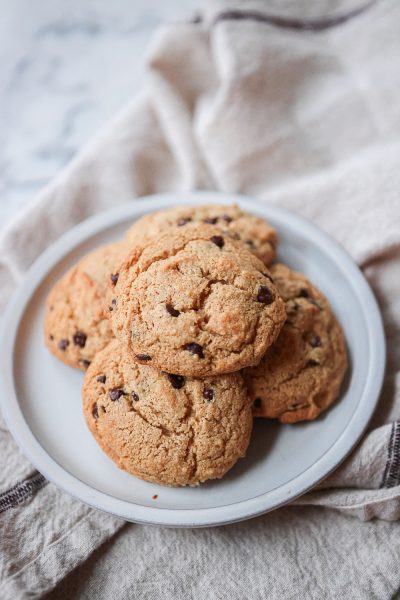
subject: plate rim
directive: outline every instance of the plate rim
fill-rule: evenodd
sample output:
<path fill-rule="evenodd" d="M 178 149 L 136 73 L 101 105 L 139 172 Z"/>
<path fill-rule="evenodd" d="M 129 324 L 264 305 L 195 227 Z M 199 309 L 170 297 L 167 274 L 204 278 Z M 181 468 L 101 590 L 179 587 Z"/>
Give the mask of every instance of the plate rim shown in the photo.
<path fill-rule="evenodd" d="M 375 297 L 366 279 L 348 253 L 327 233 L 303 217 L 280 206 L 244 195 L 222 193 L 217 191 L 196 191 L 198 192 L 156 194 L 137 198 L 111 209 L 96 214 L 79 223 L 67 231 L 40 254 L 27 271 L 11 298 L 3 315 L 0 338 L 3 350 L 0 356 L 0 373 L 5 384 L 4 394 L 0 395 L 0 404 L 7 426 L 26 457 L 48 480 L 69 494 L 92 507 L 132 522 L 177 527 L 202 527 L 223 525 L 255 517 L 280 507 L 306 493 L 338 467 L 360 440 L 376 408 L 383 382 L 386 360 L 386 348 L 382 317 Z M 228 204 L 234 202 L 256 214 L 262 214 L 264 209 L 279 220 L 285 219 L 291 224 L 300 223 L 308 238 L 312 235 L 314 241 L 321 241 L 330 258 L 336 257 L 335 265 L 352 278 L 351 283 L 364 314 L 368 313 L 369 319 L 364 319 L 368 335 L 370 355 L 369 368 L 358 404 L 345 428 L 327 451 L 307 469 L 285 484 L 258 496 L 232 504 L 208 508 L 178 509 L 151 507 L 116 498 L 92 487 L 65 469 L 43 448 L 31 430 L 19 405 L 13 377 L 14 349 L 20 321 L 33 295 L 47 274 L 68 252 L 107 227 L 167 206 L 212 203 Z"/>

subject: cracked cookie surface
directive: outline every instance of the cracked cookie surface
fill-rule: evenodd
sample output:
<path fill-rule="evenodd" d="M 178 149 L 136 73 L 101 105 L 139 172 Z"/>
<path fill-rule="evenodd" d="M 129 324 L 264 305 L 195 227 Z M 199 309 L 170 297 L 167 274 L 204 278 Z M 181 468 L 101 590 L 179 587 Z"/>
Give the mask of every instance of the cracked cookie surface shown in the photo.
<path fill-rule="evenodd" d="M 246 451 L 249 443 L 252 427 L 251 403 L 247 395 L 241 375 L 237 373 L 201 380 L 196 380 L 159 372 L 151 367 L 134 363 L 117 340 L 112 340 L 108 346 L 97 355 L 86 373 L 83 388 L 83 405 L 86 422 L 99 445 L 120 468 L 146 480 L 172 486 L 193 485 L 208 480 L 222 477 Z"/>
<path fill-rule="evenodd" d="M 276 342 L 267 352 L 258 366 L 243 371 L 253 405 L 253 412 L 255 416 L 279 419 L 282 423 L 293 423 L 304 420 L 313 420 L 337 399 L 347 366 L 347 353 L 343 333 L 328 302 L 321 292 L 302 274 L 292 271 L 284 265 L 276 264 L 271 267 L 271 272 L 275 282 L 286 305 L 287 319 Z"/>
<path fill-rule="evenodd" d="M 126 238 L 133 243 L 141 243 L 148 238 L 156 237 L 167 230 L 185 227 L 189 223 L 201 223 L 212 224 L 219 228 L 225 235 L 229 235 L 238 240 L 242 240 L 253 253 L 268 266 L 276 258 L 277 235 L 275 229 L 267 222 L 261 218 L 243 211 L 236 205 L 199 205 L 201 206 L 177 207 L 156 212 L 144 216 L 127 231 Z"/>
<path fill-rule="evenodd" d="M 113 336 L 109 321 L 105 313 L 107 309 L 107 298 L 109 294 L 108 280 L 114 268 L 115 264 L 120 262 L 127 250 L 125 244 L 113 243 L 99 248 L 84 257 L 58 281 L 52 289 L 46 301 L 46 306 L 44 327 L 45 341 L 48 348 L 58 359 L 72 367 L 84 370 L 88 367 L 97 352 L 104 348 Z"/>
<path fill-rule="evenodd" d="M 214 225 L 188 224 L 185 228 L 162 235 L 150 244 L 137 247 L 119 268 L 118 278 L 113 288 L 116 304 L 110 316 L 114 333 L 135 360 L 168 372 L 196 377 L 203 377 L 236 371 L 246 366 L 257 364 L 269 346 L 275 341 L 286 317 L 284 304 L 264 264 L 241 243 L 222 233 Z"/>

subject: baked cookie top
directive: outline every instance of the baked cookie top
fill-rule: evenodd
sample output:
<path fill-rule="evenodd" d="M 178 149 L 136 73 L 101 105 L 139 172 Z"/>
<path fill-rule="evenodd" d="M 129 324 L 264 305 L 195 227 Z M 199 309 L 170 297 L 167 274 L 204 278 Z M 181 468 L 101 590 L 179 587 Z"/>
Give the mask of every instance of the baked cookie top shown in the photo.
<path fill-rule="evenodd" d="M 185 228 L 164 234 L 148 245 L 136 247 L 119 268 L 118 278 L 114 285 L 115 305 L 110 317 L 114 333 L 128 350 L 133 359 L 171 373 L 196 377 L 204 377 L 236 371 L 246 366 L 257 364 L 267 349 L 275 340 L 286 317 L 284 305 L 265 265 L 241 243 L 224 234 L 212 225 L 187 224 Z"/>
<path fill-rule="evenodd" d="M 304 420 L 312 420 L 331 405 L 338 396 L 347 365 L 347 354 L 344 336 L 328 302 L 321 292 L 302 274 L 292 271 L 283 264 L 275 264 L 270 270 L 281 295 L 285 301 L 287 319 L 276 342 L 267 352 L 258 366 L 243 371 L 253 405 L 253 414 L 257 416 L 279 419 L 282 423 L 293 423 Z"/>
<path fill-rule="evenodd" d="M 45 341 L 48 348 L 59 360 L 73 367 L 85 370 L 93 359 L 95 354 L 107 345 L 113 335 L 106 313 L 109 290 L 108 281 L 116 263 L 121 261 L 126 251 L 126 246 L 121 243 L 114 243 L 99 248 L 81 259 L 78 264 L 67 272 L 53 287 L 47 299 L 46 304 L 44 327 Z"/>
<path fill-rule="evenodd" d="M 171 486 L 194 485 L 207 480 L 222 477 L 247 450 L 252 428 L 251 406 L 240 374 L 230 374 L 211 379 L 197 380 L 159 372 L 151 367 L 134 363 L 118 342 L 114 340 L 96 356 L 86 373 L 83 388 L 83 405 L 85 418 L 90 429 L 100 446 L 119 467 L 143 479 Z"/>
<path fill-rule="evenodd" d="M 268 266 L 276 258 L 277 235 L 275 229 L 267 222 L 261 218 L 243 211 L 236 205 L 199 205 L 201 206 L 177 207 L 159 211 L 146 215 L 136 222 L 127 232 L 126 239 L 134 243 L 142 243 L 144 239 L 158 236 L 166 230 L 185 227 L 189 223 L 203 223 L 215 225 L 226 235 L 230 235 L 235 239 L 243 241 L 253 253 Z"/>

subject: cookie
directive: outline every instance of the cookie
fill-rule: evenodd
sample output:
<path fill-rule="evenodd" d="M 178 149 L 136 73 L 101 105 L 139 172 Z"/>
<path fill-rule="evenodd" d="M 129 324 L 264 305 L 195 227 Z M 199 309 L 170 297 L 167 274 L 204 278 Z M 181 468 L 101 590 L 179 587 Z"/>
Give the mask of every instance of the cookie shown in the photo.
<path fill-rule="evenodd" d="M 276 256 L 277 234 L 273 227 L 264 220 L 254 215 L 245 212 L 236 205 L 202 205 L 200 206 L 178 207 L 160 211 L 146 215 L 134 224 L 128 231 L 126 235 L 127 240 L 134 243 L 140 243 L 147 238 L 156 238 L 161 233 L 167 230 L 184 227 L 188 223 L 203 223 L 212 224 L 219 228 L 225 235 L 231 235 L 234 239 L 242 240 L 255 255 L 267 265 L 273 262 Z"/>
<path fill-rule="evenodd" d="M 109 321 L 105 313 L 105 304 L 109 291 L 108 280 L 114 269 L 115 264 L 121 261 L 127 249 L 125 245 L 120 243 L 104 246 L 87 255 L 74 267 L 67 272 L 55 285 L 47 298 L 44 327 L 45 341 L 48 348 L 59 360 L 73 367 L 85 370 L 93 359 L 96 353 L 106 346 L 113 336 Z M 112 310 L 111 298 L 109 306 Z"/>
<path fill-rule="evenodd" d="M 287 319 L 276 342 L 268 351 L 258 366 L 243 371 L 253 405 L 253 412 L 255 416 L 279 419 L 282 423 L 294 423 L 305 420 L 313 420 L 337 399 L 347 366 L 347 353 L 343 333 L 325 297 L 304 275 L 292 271 L 284 265 L 278 263 L 271 268 L 272 276 L 285 302 L 287 313 Z"/>
<path fill-rule="evenodd" d="M 284 305 L 265 265 L 241 243 L 222 233 L 212 225 L 187 224 L 186 227 L 165 234 L 144 247 L 137 246 L 121 266 L 113 290 L 115 297 L 115 307 L 110 316 L 114 334 L 128 350 L 134 360 L 168 372 L 201 378 L 235 371 L 247 366 L 257 364 L 269 346 L 275 341 L 286 317 Z"/>
<path fill-rule="evenodd" d="M 114 340 L 96 356 L 86 373 L 83 388 L 83 402 L 84 414 L 88 427 L 103 450 L 120 468 L 145 480 L 171 486 L 194 485 L 208 480 L 222 477 L 247 450 L 252 428 L 251 406 L 240 374 L 229 374 L 212 379 L 196 380 L 159 372 L 151 367 L 133 362 L 118 341 Z"/>

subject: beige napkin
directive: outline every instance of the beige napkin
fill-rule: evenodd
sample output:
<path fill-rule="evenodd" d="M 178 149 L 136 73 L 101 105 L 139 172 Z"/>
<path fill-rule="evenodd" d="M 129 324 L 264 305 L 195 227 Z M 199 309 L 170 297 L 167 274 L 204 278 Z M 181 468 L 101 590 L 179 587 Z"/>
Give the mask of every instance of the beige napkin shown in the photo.
<path fill-rule="evenodd" d="M 65 171 L 60 174 L 3 233 L 0 240 L 0 303 L 3 307 L 33 260 L 66 230 L 88 216 L 148 193 L 206 188 L 245 193 L 287 207 L 316 223 L 342 243 L 363 269 L 377 295 L 384 316 L 388 348 L 388 366 L 381 401 L 370 428 L 350 458 L 315 491 L 306 494 L 292 506 L 248 523 L 205 531 L 184 531 L 128 525 L 82 566 L 92 552 L 124 525 L 120 520 L 88 508 L 46 482 L 19 452 L 4 424 L 0 428 L 0 598 L 36 598 L 50 590 L 77 566 L 81 565 L 54 594 L 64 598 L 68 589 L 75 589 L 73 597 L 124 597 L 160 598 L 389 598 L 400 585 L 398 559 L 400 552 L 399 523 L 389 522 L 400 518 L 400 73 L 400 4 L 394 0 L 380 3 L 342 23 L 318 21 L 311 30 L 298 29 L 298 23 L 275 24 L 266 14 L 262 0 L 227 2 L 210 2 L 203 11 L 203 19 L 166 26 L 155 37 L 147 60 L 148 80 L 146 91 L 102 130 Z"/>

